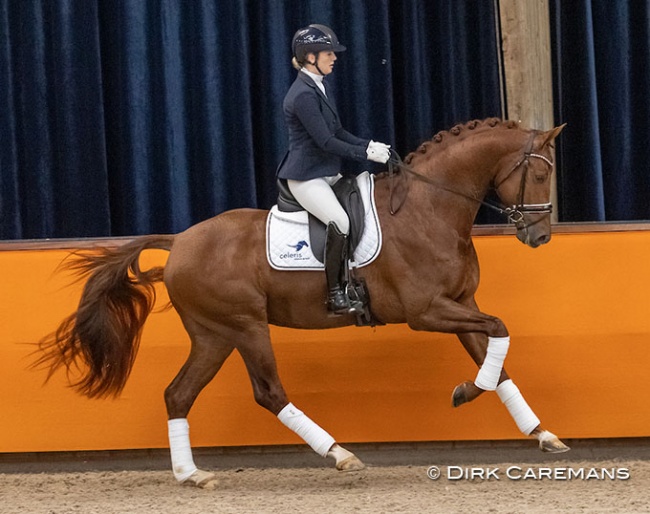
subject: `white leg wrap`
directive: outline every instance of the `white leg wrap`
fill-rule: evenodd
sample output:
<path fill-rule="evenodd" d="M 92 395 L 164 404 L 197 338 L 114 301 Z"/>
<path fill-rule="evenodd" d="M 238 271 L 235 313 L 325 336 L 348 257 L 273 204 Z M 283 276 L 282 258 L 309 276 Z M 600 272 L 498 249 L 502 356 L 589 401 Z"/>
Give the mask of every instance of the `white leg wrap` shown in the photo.
<path fill-rule="evenodd" d="M 277 417 L 286 426 L 298 435 L 317 453 L 323 457 L 326 457 L 330 449 L 335 443 L 334 438 L 321 428 L 302 412 L 289 402 L 280 412 Z"/>
<path fill-rule="evenodd" d="M 499 385 L 496 389 L 497 394 L 508 410 L 521 432 L 529 436 L 535 428 L 540 425 L 540 421 L 524 399 L 518 387 L 514 384 L 512 380 L 506 380 Z"/>
<path fill-rule="evenodd" d="M 487 354 L 474 382 L 476 386 L 484 390 L 491 391 L 496 390 L 510 342 L 509 337 L 488 337 L 488 343 Z"/>
<path fill-rule="evenodd" d="M 180 482 L 184 481 L 198 470 L 193 460 L 189 436 L 189 425 L 186 418 L 178 418 L 176 419 L 168 420 L 168 431 L 173 471 L 175 478 Z"/>
<path fill-rule="evenodd" d="M 554 441 L 558 439 L 556 435 L 546 430 L 542 430 L 537 436 L 538 441 L 543 442 L 550 441 Z"/>

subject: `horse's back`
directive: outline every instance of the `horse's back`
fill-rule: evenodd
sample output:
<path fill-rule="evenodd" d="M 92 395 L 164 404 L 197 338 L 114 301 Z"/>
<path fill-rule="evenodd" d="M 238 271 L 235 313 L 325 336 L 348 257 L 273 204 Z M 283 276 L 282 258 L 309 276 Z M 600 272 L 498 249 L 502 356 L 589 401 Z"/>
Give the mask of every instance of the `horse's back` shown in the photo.
<path fill-rule="evenodd" d="M 248 247 L 254 247 L 264 240 L 265 225 L 268 211 L 253 209 L 238 209 L 225 212 L 199 223 L 176 235 L 170 259 L 174 256 L 181 257 L 185 260 L 191 260 L 191 256 L 199 257 L 211 254 L 216 250 L 223 254 L 238 252 Z"/>

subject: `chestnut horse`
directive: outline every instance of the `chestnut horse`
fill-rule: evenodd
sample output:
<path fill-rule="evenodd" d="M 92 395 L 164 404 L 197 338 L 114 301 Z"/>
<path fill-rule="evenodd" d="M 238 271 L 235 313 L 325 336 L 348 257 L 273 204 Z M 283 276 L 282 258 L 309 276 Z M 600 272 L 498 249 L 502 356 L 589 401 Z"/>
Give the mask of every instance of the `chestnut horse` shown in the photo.
<path fill-rule="evenodd" d="M 290 402 L 277 373 L 268 324 L 297 328 L 324 329 L 356 324 L 354 315 L 330 316 L 326 308 L 326 283 L 324 273 L 273 270 L 265 256 L 265 229 L 267 210 L 239 209 L 223 213 L 176 235 L 141 236 L 122 246 L 80 254 L 67 265 L 88 278 L 77 311 L 61 323 L 57 331 L 40 341 L 38 365 L 47 365 L 50 373 L 81 364 L 82 377 L 71 385 L 88 397 L 118 396 L 128 379 L 138 348 L 142 327 L 155 302 L 154 284 L 162 280 L 191 340 L 191 354 L 165 393 L 173 471 L 177 480 L 202 487 L 214 487 L 214 475 L 194 466 L 186 417 L 199 393 L 213 378 L 235 348 L 245 363 L 258 404 L 269 410 L 320 454 L 335 459 L 337 470 L 360 470 L 364 465 Z M 518 240 L 533 248 L 550 241 L 550 188 L 553 165 L 553 142 L 564 126 L 546 132 L 521 128 L 517 123 L 491 119 L 459 125 L 437 135 L 398 163 L 399 171 L 377 176 L 374 193 L 385 244 L 375 262 L 355 271 L 365 281 L 372 298 L 372 313 L 382 323 L 406 323 L 411 329 L 455 334 L 480 369 L 475 381 L 462 382 L 451 395 L 454 407 L 470 401 L 486 390 L 495 390 L 523 433 L 537 439 L 543 451 L 558 452 L 569 450 L 556 436 L 544 429 L 502 366 L 509 341 L 508 329 L 499 318 L 480 312 L 474 298 L 479 282 L 479 267 L 471 236 L 473 221 L 489 189 L 494 188 L 505 207 L 498 207 L 515 223 Z M 171 251 L 165 267 L 142 271 L 137 263 L 141 251 L 152 248 Z"/>

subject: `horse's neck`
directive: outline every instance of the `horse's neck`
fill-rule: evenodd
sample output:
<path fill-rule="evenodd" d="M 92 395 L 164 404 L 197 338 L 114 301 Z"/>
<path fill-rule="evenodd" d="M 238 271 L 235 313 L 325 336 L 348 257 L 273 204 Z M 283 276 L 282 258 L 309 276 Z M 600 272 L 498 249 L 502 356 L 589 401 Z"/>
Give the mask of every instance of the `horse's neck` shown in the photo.
<path fill-rule="evenodd" d="M 479 208 L 498 172 L 516 161 L 518 154 L 525 144 L 526 135 L 518 131 L 510 130 L 504 134 L 497 128 L 488 130 L 436 147 L 434 142 L 425 153 L 415 154 L 408 167 L 426 178 L 422 179 L 403 171 L 408 175 L 408 191 L 401 208 L 404 212 L 402 217 L 413 221 L 402 226 L 400 230 L 422 233 L 426 237 L 432 237 L 442 225 L 454 231 L 463 238 L 469 239 Z"/>
<path fill-rule="evenodd" d="M 414 168 L 421 167 L 424 172 L 431 177 L 431 181 L 440 181 L 448 187 L 481 199 L 485 196 L 495 176 L 503 161 L 519 148 L 518 138 L 512 138 L 504 142 L 504 138 L 495 139 L 494 132 L 485 132 L 459 141 L 455 144 L 451 144 L 437 152 L 431 152 L 431 157 L 420 164 L 415 164 Z"/>
<path fill-rule="evenodd" d="M 456 145 L 449 147 L 425 160 L 415 161 L 413 168 L 426 176 L 428 180 L 422 180 L 414 176 L 409 177 L 410 184 L 409 193 L 405 202 L 405 208 L 411 211 L 412 216 L 439 220 L 452 227 L 460 234 L 469 238 L 481 201 L 485 198 L 495 174 L 499 158 L 477 145 L 474 149 L 464 145 Z"/>

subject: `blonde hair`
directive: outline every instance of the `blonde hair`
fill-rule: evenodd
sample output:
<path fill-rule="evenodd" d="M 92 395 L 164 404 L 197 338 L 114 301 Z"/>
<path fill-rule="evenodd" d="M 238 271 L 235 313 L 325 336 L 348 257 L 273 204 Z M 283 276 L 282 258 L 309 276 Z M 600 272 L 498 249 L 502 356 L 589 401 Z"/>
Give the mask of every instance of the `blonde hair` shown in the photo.
<path fill-rule="evenodd" d="M 292 66 L 297 70 L 299 71 L 301 70 L 303 66 L 297 61 L 296 57 L 293 57 L 291 61 Z"/>

